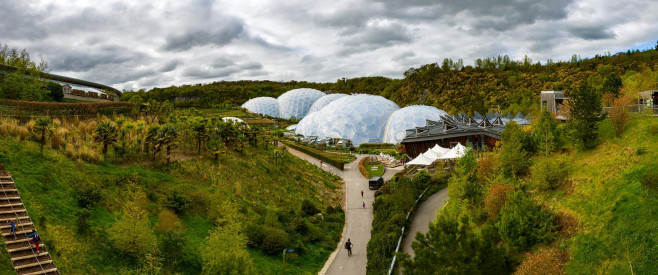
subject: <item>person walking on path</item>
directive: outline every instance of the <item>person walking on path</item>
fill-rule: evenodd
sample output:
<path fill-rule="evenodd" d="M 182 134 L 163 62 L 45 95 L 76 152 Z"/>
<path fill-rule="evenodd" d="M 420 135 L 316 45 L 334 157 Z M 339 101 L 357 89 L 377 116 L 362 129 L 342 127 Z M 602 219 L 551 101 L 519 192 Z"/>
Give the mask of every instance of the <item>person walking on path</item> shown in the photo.
<path fill-rule="evenodd" d="M 363 208 L 365 208 L 365 202 L 362 203 Z"/>
<path fill-rule="evenodd" d="M 361 190 L 361 195 L 363 199 L 364 194 L 363 190 Z"/>
<path fill-rule="evenodd" d="M 348 253 L 348 257 L 351 257 L 352 253 L 352 244 L 349 238 L 348 238 L 347 242 L 345 244 L 345 248 L 347 249 Z"/>
<path fill-rule="evenodd" d="M 24 235 L 27 237 L 33 238 L 30 241 L 30 243 L 35 245 L 36 247 L 37 256 L 39 254 L 40 244 L 41 240 L 39 235 L 37 231 L 34 229 L 33 228 L 32 233 Z"/>
<path fill-rule="evenodd" d="M 17 236 L 16 238 L 16 224 L 18 219 L 14 219 L 16 220 L 10 222 L 10 221 L 5 222 L 9 225 L 11 225 L 11 232 L 16 240 Z"/>

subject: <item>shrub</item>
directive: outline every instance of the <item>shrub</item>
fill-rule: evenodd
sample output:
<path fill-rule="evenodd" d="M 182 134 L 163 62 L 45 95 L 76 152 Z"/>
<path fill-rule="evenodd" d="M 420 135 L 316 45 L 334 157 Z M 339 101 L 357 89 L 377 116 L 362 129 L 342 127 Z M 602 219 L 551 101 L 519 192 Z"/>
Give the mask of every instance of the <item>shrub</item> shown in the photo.
<path fill-rule="evenodd" d="M 613 107 L 608 113 L 609 117 L 610 117 L 610 121 L 615 130 L 616 136 L 621 136 L 623 132 L 626 128 L 631 117 L 629 116 L 630 105 L 633 104 L 633 99 L 630 97 L 622 97 L 614 100 Z"/>
<path fill-rule="evenodd" d="M 302 234 L 304 234 L 308 232 L 308 226 L 306 223 L 305 219 L 301 218 L 295 218 L 291 223 L 291 228 L 296 232 Z"/>
<path fill-rule="evenodd" d="M 321 212 L 320 211 L 313 203 L 306 199 L 302 201 L 301 208 L 302 212 L 309 216 L 314 215 Z"/>
<path fill-rule="evenodd" d="M 500 211 L 500 218 L 497 224 L 502 240 L 506 242 L 512 250 L 518 251 L 527 249 L 537 243 L 546 243 L 550 241 L 554 238 L 553 234 L 556 230 L 556 228 L 553 215 L 539 206 L 523 191 L 516 191 L 509 196 L 507 202 Z"/>
<path fill-rule="evenodd" d="M 251 247 L 259 247 L 262 243 L 265 236 L 264 227 L 258 224 L 252 223 L 248 223 L 244 230 L 245 235 L 247 236 L 247 241 L 248 239 L 247 245 Z"/>
<path fill-rule="evenodd" d="M 489 218 L 493 220 L 496 220 L 501 209 L 504 205 L 507 200 L 508 195 L 513 191 L 512 186 L 507 185 L 496 182 L 491 185 L 488 190 L 485 196 L 484 203 L 484 208 L 487 213 Z"/>
<path fill-rule="evenodd" d="M 159 213 L 157 222 L 155 225 L 155 230 L 159 232 L 166 233 L 174 231 L 180 231 L 184 228 L 182 222 L 174 212 L 170 210 L 166 209 Z"/>
<path fill-rule="evenodd" d="M 182 192 L 174 190 L 171 194 L 170 193 L 167 197 L 164 202 L 165 206 L 173 210 L 178 214 L 180 214 L 190 207 L 191 200 L 185 195 Z"/>
<path fill-rule="evenodd" d="M 288 233 L 280 229 L 271 227 L 266 227 L 264 230 L 264 237 L 262 241 L 262 251 L 268 254 L 273 255 L 280 253 L 289 243 Z"/>
<path fill-rule="evenodd" d="M 553 159 L 546 159 L 536 163 L 532 168 L 532 181 L 535 187 L 540 190 L 554 190 L 560 187 L 561 184 L 567 176 L 568 171 L 565 165 L 557 160 Z"/>
<path fill-rule="evenodd" d="M 648 188 L 653 190 L 657 190 L 658 188 L 658 168 L 654 165 L 652 166 L 648 166 L 646 172 L 644 176 L 641 180 L 641 183 Z"/>
<path fill-rule="evenodd" d="M 97 204 L 103 197 L 99 186 L 92 183 L 86 182 L 82 182 L 84 183 L 79 184 L 75 190 L 74 197 L 82 208 L 91 208 Z"/>
<path fill-rule="evenodd" d="M 363 157 L 359 162 L 359 170 L 364 177 L 369 178 L 370 176 L 370 175 L 366 168 L 365 169 L 365 164 L 367 161 L 369 157 Z"/>

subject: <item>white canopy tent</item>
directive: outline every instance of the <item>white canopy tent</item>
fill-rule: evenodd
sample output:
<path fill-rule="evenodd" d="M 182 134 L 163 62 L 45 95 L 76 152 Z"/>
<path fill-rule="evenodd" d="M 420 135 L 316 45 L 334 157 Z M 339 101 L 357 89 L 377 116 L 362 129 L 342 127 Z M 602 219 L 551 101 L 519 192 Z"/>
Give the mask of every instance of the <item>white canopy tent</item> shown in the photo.
<path fill-rule="evenodd" d="M 438 158 L 444 160 L 461 158 L 462 157 L 471 149 L 464 146 L 460 144 L 458 144 L 445 154 Z"/>
<path fill-rule="evenodd" d="M 428 158 L 428 157 L 423 154 L 419 154 L 416 158 L 405 164 L 410 165 L 423 165 L 428 166 L 426 165 L 431 165 L 435 159 Z"/>
<path fill-rule="evenodd" d="M 442 154 L 440 154 L 436 152 L 431 149 L 428 149 L 426 152 L 422 153 L 424 155 L 434 160 L 438 159 Z"/>
<path fill-rule="evenodd" d="M 435 144 L 435 146 L 430 149 L 435 152 L 440 156 L 446 153 L 451 150 L 450 148 L 446 148 L 442 147 L 437 144 Z"/>

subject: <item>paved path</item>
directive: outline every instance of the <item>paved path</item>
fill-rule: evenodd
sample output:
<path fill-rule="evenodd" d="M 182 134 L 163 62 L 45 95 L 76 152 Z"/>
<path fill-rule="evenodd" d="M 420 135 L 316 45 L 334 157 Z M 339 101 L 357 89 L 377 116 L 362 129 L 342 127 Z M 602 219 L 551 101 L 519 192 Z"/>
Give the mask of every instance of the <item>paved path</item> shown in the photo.
<path fill-rule="evenodd" d="M 373 217 L 372 206 L 374 199 L 374 191 L 368 189 L 368 180 L 362 176 L 358 168 L 359 161 L 368 155 L 356 155 L 357 159 L 345 166 L 343 171 L 326 164 L 321 165 L 323 169 L 339 176 L 345 181 L 345 211 L 346 219 L 341 241 L 336 249 L 329 258 L 320 274 L 366 274 L 366 265 L 367 261 L 366 252 L 366 247 L 370 237 Z M 310 162 L 316 165 L 320 165 L 320 161 L 294 149 L 288 148 L 289 152 L 294 155 Z M 352 256 L 348 257 L 343 245 L 349 238 L 353 244 Z M 383 177 L 387 180 L 391 178 L 394 174 L 401 170 L 401 168 L 393 169 L 387 168 Z M 363 198 L 361 196 L 361 191 L 365 192 Z M 361 205 L 364 201 L 366 204 L 365 208 Z"/>
<path fill-rule="evenodd" d="M 413 259 L 414 253 L 411 245 L 414 240 L 417 232 L 427 233 L 429 229 L 429 225 L 435 218 L 438 211 L 444 204 L 444 202 L 448 200 L 448 195 L 447 188 L 445 188 L 433 194 L 425 201 L 424 201 L 416 211 L 414 218 L 409 228 L 409 233 L 403 240 L 402 248 L 404 252 L 408 253 Z"/>

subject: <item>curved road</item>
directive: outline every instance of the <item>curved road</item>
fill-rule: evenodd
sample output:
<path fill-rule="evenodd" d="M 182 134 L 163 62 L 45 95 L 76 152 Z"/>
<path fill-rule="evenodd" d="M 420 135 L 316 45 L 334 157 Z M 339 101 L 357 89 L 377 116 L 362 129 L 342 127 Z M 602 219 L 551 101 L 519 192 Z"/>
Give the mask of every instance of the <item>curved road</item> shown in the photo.
<path fill-rule="evenodd" d="M 415 239 L 417 232 L 427 233 L 429 229 L 429 225 L 435 218 L 439 209 L 441 208 L 448 199 L 448 195 L 447 188 L 445 188 L 431 195 L 428 199 L 424 201 L 416 211 L 412 222 L 409 228 L 408 235 L 403 240 L 402 247 L 402 251 L 408 253 L 413 259 L 414 255 L 411 244 Z"/>
<path fill-rule="evenodd" d="M 356 155 L 357 159 L 345 166 L 343 171 L 326 164 L 321 165 L 323 169 L 333 174 L 340 176 L 345 182 L 345 211 L 346 219 L 341 241 L 336 249 L 330 256 L 320 274 L 366 274 L 366 265 L 367 261 L 366 252 L 366 247 L 369 240 L 373 217 L 372 204 L 374 200 L 374 190 L 368 190 L 368 180 L 362 176 L 358 168 L 359 161 L 368 155 Z M 312 157 L 291 148 L 287 148 L 290 153 L 315 165 L 320 165 L 320 161 Z M 401 170 L 401 168 L 387 168 L 383 177 L 387 180 L 393 177 L 394 174 Z M 352 256 L 348 257 L 347 252 L 342 246 L 349 238 L 353 244 Z M 363 198 L 361 196 L 361 191 L 365 192 Z M 365 208 L 361 205 L 364 201 L 366 204 Z"/>

